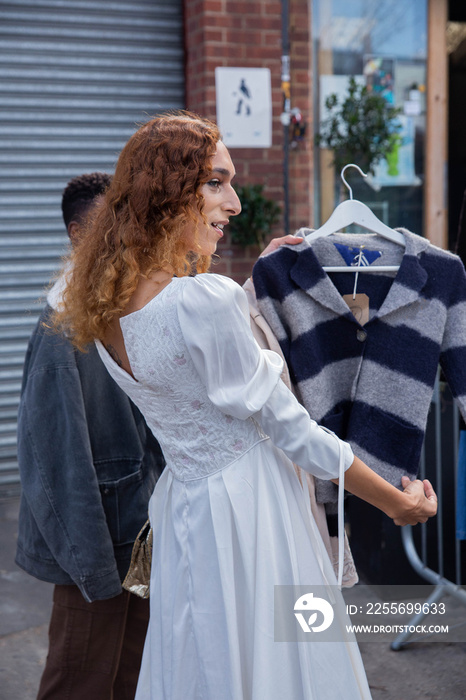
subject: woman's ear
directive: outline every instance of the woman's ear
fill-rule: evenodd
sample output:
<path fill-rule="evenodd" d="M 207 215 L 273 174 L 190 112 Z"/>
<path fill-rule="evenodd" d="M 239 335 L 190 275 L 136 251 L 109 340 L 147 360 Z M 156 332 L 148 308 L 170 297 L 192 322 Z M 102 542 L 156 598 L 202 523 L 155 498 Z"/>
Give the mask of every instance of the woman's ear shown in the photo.
<path fill-rule="evenodd" d="M 74 245 L 78 239 L 80 227 L 80 223 L 74 220 L 68 224 L 67 231 L 72 245 Z"/>

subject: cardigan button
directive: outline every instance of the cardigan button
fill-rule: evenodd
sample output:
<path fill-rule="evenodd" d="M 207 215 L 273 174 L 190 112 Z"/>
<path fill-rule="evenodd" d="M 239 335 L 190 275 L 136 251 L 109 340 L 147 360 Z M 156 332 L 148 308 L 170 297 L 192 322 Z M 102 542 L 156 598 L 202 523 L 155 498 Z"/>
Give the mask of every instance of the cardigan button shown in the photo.
<path fill-rule="evenodd" d="M 358 341 L 363 342 L 367 339 L 367 332 L 361 329 L 358 329 L 357 332 L 356 336 Z"/>

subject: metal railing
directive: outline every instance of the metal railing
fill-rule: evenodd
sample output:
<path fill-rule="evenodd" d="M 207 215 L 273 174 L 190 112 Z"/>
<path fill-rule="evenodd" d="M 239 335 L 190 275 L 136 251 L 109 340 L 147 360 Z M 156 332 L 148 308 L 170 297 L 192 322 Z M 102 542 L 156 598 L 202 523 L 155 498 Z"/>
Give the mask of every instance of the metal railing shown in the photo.
<path fill-rule="evenodd" d="M 430 446 L 424 445 L 421 460 L 419 479 L 430 478 L 438 495 L 438 512 L 436 518 L 427 523 L 416 526 L 416 531 L 410 526 L 403 527 L 401 535 L 404 551 L 413 569 L 420 577 L 435 587 L 425 603 L 429 604 L 438 602 L 443 596 L 451 596 L 462 605 L 466 606 L 466 591 L 462 583 L 464 577 L 462 555 L 462 542 L 456 538 L 456 497 L 458 478 L 458 450 L 460 434 L 460 418 L 458 410 L 451 397 L 445 397 L 447 389 L 440 380 L 440 371 L 435 384 L 426 438 L 430 437 Z M 391 649 L 397 651 L 410 642 L 415 641 L 412 632 L 407 631 L 399 634 L 391 644 Z M 425 618 L 428 613 L 420 612 L 411 619 L 407 626 L 413 629 Z M 421 610 L 429 610 L 429 605 L 423 606 Z M 414 534 L 418 535 L 416 544 Z"/>

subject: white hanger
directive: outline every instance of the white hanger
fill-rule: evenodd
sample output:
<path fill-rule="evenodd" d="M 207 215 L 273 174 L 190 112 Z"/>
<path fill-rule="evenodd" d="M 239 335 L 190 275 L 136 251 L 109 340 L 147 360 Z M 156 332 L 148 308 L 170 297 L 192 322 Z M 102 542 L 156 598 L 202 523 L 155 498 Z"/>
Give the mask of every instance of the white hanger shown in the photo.
<path fill-rule="evenodd" d="M 344 177 L 345 170 L 350 167 L 355 167 L 363 177 L 368 177 L 356 164 L 348 164 L 341 170 L 341 179 L 349 191 L 349 199 L 339 204 L 325 223 L 318 229 L 305 236 L 306 241 L 310 242 L 318 238 L 327 236 L 342 230 L 353 223 L 405 247 L 406 243 L 403 234 L 390 228 L 377 218 L 368 206 L 357 200 L 353 199 L 352 189 Z M 322 268 L 327 272 L 375 272 L 397 271 L 399 266 L 388 265 L 384 266 L 361 266 L 336 266 Z"/>

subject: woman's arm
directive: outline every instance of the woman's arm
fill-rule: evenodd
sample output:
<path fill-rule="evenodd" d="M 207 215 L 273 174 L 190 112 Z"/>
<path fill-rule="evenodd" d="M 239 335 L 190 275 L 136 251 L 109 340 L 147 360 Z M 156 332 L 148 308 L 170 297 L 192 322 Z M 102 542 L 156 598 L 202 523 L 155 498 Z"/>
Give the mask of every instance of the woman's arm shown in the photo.
<path fill-rule="evenodd" d="M 394 518 L 397 524 L 414 523 L 425 520 L 436 512 L 436 504 L 424 495 L 424 488 L 420 482 L 413 482 L 401 493 L 354 456 L 349 444 L 338 439 L 336 435 L 318 425 L 280 379 L 283 360 L 271 351 L 261 350 L 253 338 L 249 323 L 249 308 L 245 292 L 231 280 L 212 274 L 202 274 L 193 278 L 185 286 L 177 307 L 180 324 L 188 350 L 195 366 L 206 387 L 209 398 L 222 412 L 240 419 L 254 418 L 270 438 L 293 462 L 312 474 L 323 479 L 337 479 L 339 474 L 340 452 L 346 470 L 345 487 Z"/>
<path fill-rule="evenodd" d="M 437 497 L 431 484 L 428 480 L 420 481 L 421 480 L 410 481 L 408 477 L 402 477 L 403 492 L 401 491 L 377 474 L 358 458 L 354 456 L 354 461 L 345 473 L 344 486 L 346 490 L 378 508 L 395 521 L 396 525 L 416 524 L 422 522 L 435 515 L 437 511 Z M 331 480 L 338 484 L 338 479 Z"/>

